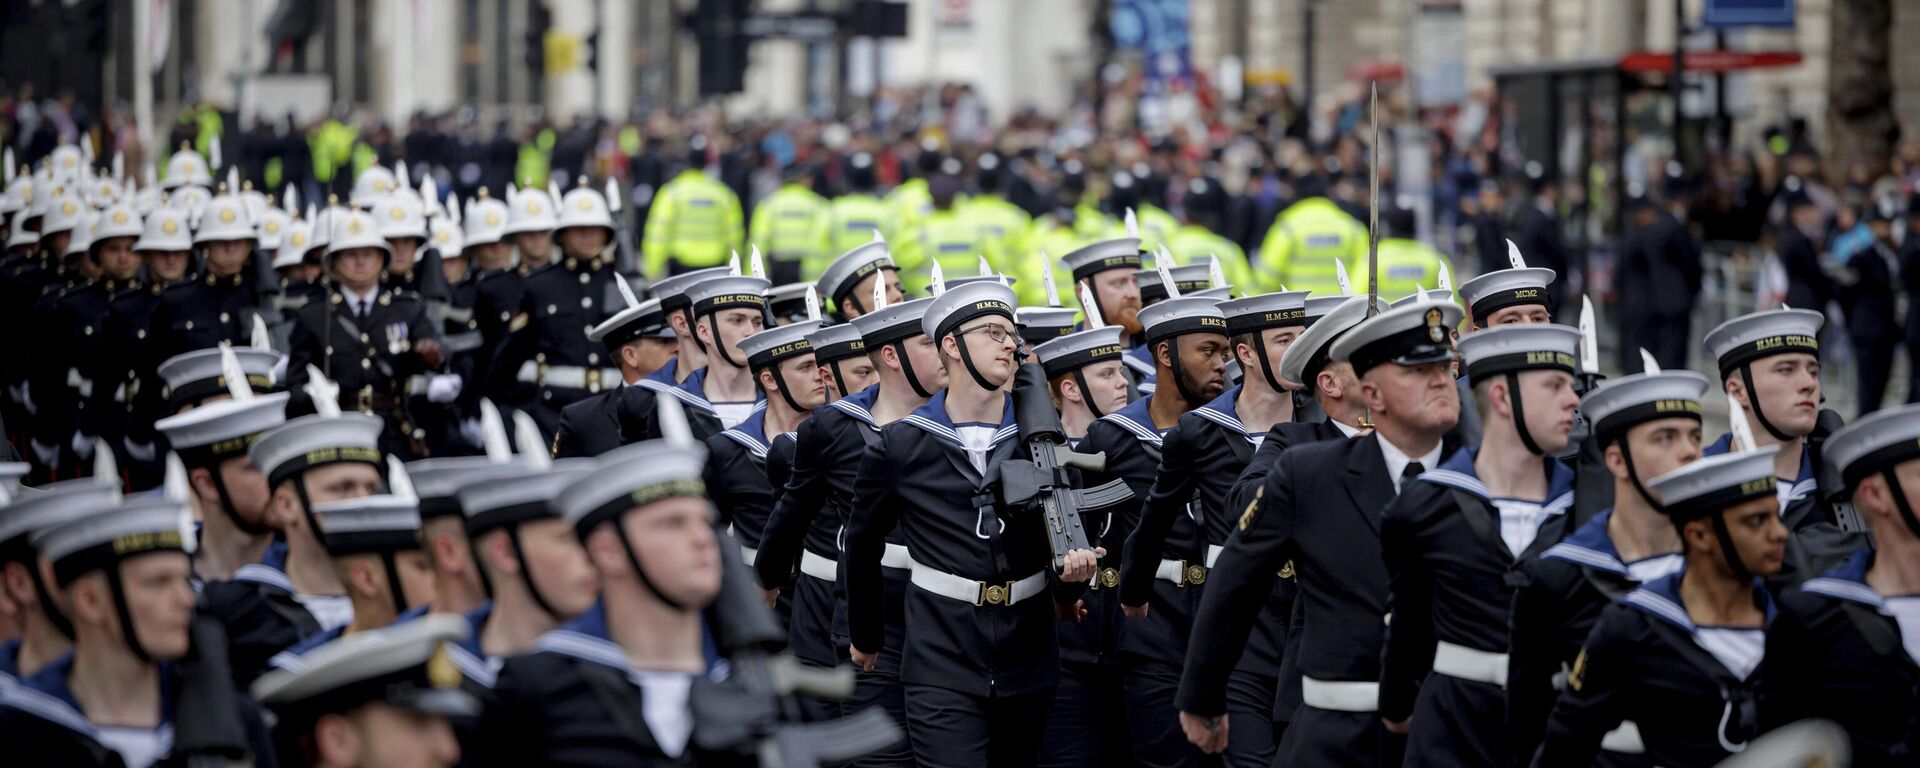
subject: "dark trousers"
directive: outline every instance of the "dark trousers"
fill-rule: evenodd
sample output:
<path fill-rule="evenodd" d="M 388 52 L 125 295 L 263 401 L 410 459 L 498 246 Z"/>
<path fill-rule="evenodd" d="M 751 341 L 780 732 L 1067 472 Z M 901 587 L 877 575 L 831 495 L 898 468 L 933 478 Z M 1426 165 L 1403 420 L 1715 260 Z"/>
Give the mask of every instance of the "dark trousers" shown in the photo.
<path fill-rule="evenodd" d="M 1682 315 L 1673 317 L 1633 316 L 1621 318 L 1623 344 L 1619 352 L 1622 368 L 1625 373 L 1642 373 L 1644 368 L 1639 349 L 1646 349 L 1664 370 L 1685 369 L 1688 361 L 1688 345 L 1692 340 L 1689 316 Z"/>
<path fill-rule="evenodd" d="M 906 685 L 905 690 L 908 728 L 913 754 L 922 768 L 979 768 L 983 766 L 1026 766 L 1035 764 L 1054 697 L 1053 687 L 1020 695 L 981 697 L 929 685 Z"/>
<path fill-rule="evenodd" d="M 1857 395 L 1858 413 L 1864 415 L 1878 410 L 1881 406 L 1891 375 L 1896 339 L 1885 336 L 1856 336 L 1852 338 L 1858 363 Z"/>
<path fill-rule="evenodd" d="M 1126 711 L 1120 668 L 1112 665 L 1074 665 L 1064 665 L 1036 765 L 1046 768 L 1122 768 L 1133 765 L 1125 723 Z"/>
<path fill-rule="evenodd" d="M 890 718 L 904 727 L 910 722 L 904 694 L 904 687 L 896 676 L 877 672 L 858 671 L 854 694 L 842 703 L 842 714 L 849 716 L 871 707 L 882 707 Z M 903 740 L 889 748 L 861 759 L 856 765 L 869 767 L 892 766 L 911 768 L 915 765 L 915 753 L 919 750 L 914 740 Z"/>
<path fill-rule="evenodd" d="M 1287 728 L 1280 748 L 1281 756 L 1275 763 L 1300 768 L 1393 768 L 1402 765 L 1406 738 L 1386 732 L 1377 712 L 1343 712 L 1318 709 L 1303 705 L 1295 713 Z"/>
<path fill-rule="evenodd" d="M 1137 661 L 1127 667 L 1123 674 L 1127 725 L 1137 765 L 1153 768 L 1189 768 L 1206 765 L 1217 765 L 1218 761 L 1202 753 L 1187 740 L 1178 720 L 1178 710 L 1174 703 L 1182 671 L 1178 668 L 1158 661 Z M 1263 709 L 1262 720 L 1267 719 Z"/>
<path fill-rule="evenodd" d="M 1276 754 L 1276 735 L 1272 716 L 1275 682 L 1271 677 L 1264 678 L 1236 669 L 1228 678 L 1226 705 L 1229 727 L 1227 747 L 1221 756 L 1221 763 L 1228 768 L 1266 768 L 1274 763 Z"/>

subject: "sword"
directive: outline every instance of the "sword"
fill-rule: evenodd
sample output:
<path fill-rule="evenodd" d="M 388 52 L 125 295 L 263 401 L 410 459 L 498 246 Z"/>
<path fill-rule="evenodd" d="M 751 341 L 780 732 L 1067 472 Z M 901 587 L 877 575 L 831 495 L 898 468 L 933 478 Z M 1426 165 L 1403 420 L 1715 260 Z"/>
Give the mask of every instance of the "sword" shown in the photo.
<path fill-rule="evenodd" d="M 1372 136 L 1370 171 L 1370 189 L 1368 234 L 1369 240 L 1368 263 L 1369 297 L 1366 313 L 1368 318 L 1378 314 L 1378 256 L 1379 228 L 1378 219 L 1380 190 L 1378 110 L 1377 81 L 1371 85 L 1370 119 Z"/>

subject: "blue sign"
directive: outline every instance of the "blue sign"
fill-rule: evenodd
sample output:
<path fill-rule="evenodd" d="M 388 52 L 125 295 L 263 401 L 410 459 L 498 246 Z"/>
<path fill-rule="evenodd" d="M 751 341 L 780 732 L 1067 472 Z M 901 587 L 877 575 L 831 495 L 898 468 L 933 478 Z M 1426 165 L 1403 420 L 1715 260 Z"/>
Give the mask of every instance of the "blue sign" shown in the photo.
<path fill-rule="evenodd" d="M 1746 26 L 1791 27 L 1795 22 L 1795 0 L 1706 0 L 1702 23 L 1710 27 L 1741 27 Z"/>
<path fill-rule="evenodd" d="M 1117 48 L 1138 51 L 1143 54 L 1147 65 L 1146 73 L 1150 79 L 1169 80 L 1187 77 L 1191 74 L 1190 61 L 1189 9 L 1187 0 L 1115 0 L 1109 16 L 1109 26 Z"/>

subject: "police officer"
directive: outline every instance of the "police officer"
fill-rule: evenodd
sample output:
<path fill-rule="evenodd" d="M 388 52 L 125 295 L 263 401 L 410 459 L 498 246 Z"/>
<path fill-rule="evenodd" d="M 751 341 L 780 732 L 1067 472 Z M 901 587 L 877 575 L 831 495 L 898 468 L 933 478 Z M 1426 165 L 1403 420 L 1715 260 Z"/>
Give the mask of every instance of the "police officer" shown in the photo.
<path fill-rule="evenodd" d="M 872 670 L 886 642 L 883 564 L 885 537 L 898 525 L 910 552 L 913 587 L 906 596 L 907 627 L 900 671 L 914 756 L 922 766 L 1032 763 L 1036 756 L 1059 672 L 1052 603 L 1071 607 L 1095 571 L 1100 550 L 1067 552 L 1061 573 L 1053 574 L 1037 516 L 997 511 L 988 485 L 1000 462 L 1013 456 L 1018 445 L 1010 395 L 1003 391 L 1017 366 L 1012 289 L 999 283 L 979 282 L 956 287 L 934 298 L 920 324 L 928 339 L 936 339 L 951 386 L 911 414 L 886 427 L 862 457 L 847 534 L 846 576 L 854 664 Z"/>
<path fill-rule="evenodd" d="M 646 377 L 665 384 L 678 384 L 707 365 L 707 353 L 704 343 L 693 333 L 696 323 L 692 310 L 692 301 L 685 296 L 687 287 L 702 280 L 730 275 L 729 267 L 717 267 L 676 274 L 652 283 L 652 296 L 660 301 L 670 335 L 677 340 L 675 357 Z"/>
<path fill-rule="evenodd" d="M 985 152 L 976 157 L 973 191 L 960 205 L 964 219 L 979 229 L 992 245 L 992 250 L 1004 255 L 1004 259 L 1024 258 L 1024 239 L 1031 225 L 1031 217 L 1028 212 L 1006 199 L 1001 193 L 1003 176 L 1009 173 L 1003 166 L 1000 156 L 992 152 Z M 1013 265 L 1004 261 L 996 267 L 1001 270 L 1013 272 Z"/>
<path fill-rule="evenodd" d="M 769 258 L 769 277 L 775 284 L 788 284 L 802 279 L 803 265 L 819 265 L 824 259 L 832 224 L 827 201 L 812 190 L 814 170 L 809 163 L 795 162 L 783 169 L 781 186 L 755 206 L 748 236 L 749 242 L 759 247 Z"/>
<path fill-rule="evenodd" d="M 808 335 L 818 324 L 781 326 L 753 334 L 738 342 L 765 405 L 735 425 L 707 440 L 708 456 L 705 481 L 727 527 L 748 565 L 753 565 L 772 504 L 766 464 L 771 436 L 793 432 L 825 399 Z"/>
<path fill-rule="evenodd" d="M 1186 193 L 1177 209 L 1180 224 L 1165 244 L 1179 264 L 1205 264 L 1211 258 L 1217 258 L 1223 267 L 1228 283 L 1250 292 L 1257 290 L 1254 274 L 1243 249 L 1235 242 L 1217 233 L 1225 224 L 1228 196 L 1217 180 L 1206 177 L 1196 177 L 1188 182 Z"/>
<path fill-rule="evenodd" d="M 816 283 L 818 295 L 824 300 L 830 301 L 835 316 L 843 320 L 852 320 L 877 308 L 873 286 L 876 281 L 882 283 L 884 304 L 898 304 L 903 296 L 898 270 L 889 254 L 885 240 L 876 239 L 850 249 L 829 264 Z"/>
<path fill-rule="evenodd" d="M 509 376 L 531 389 L 529 398 L 511 402 L 534 417 L 544 436 L 555 435 L 561 408 L 615 385 L 619 375 L 601 349 L 586 338 L 591 329 L 622 308 L 612 302 L 618 294 L 612 283 L 622 278 L 612 269 L 612 256 L 602 254 L 611 234 L 611 221 L 605 200 L 591 188 L 575 188 L 565 199 L 569 218 L 559 234 L 564 237 L 561 258 L 528 274 L 520 306 L 508 326 L 509 334 L 494 362 L 494 378 Z"/>
<path fill-rule="evenodd" d="M 218 654 L 200 646 L 220 636 L 210 618 L 196 615 L 187 537 L 180 524 L 186 511 L 176 497 L 160 494 L 124 501 L 110 493 L 35 536 L 73 618 L 74 651 L 14 685 L 0 686 L 0 747 L 37 763 L 84 766 L 147 765 L 252 756 L 271 762 L 273 749 L 256 704 L 232 691 L 230 674 Z"/>
<path fill-rule="evenodd" d="M 307 612 L 313 631 L 337 629 L 354 620 L 353 605 L 323 543 L 312 511 L 316 505 L 376 494 L 382 489 L 380 441 L 382 424 L 376 417 L 358 413 L 341 414 L 336 407 L 320 405 L 321 412 L 295 418 L 259 437 L 248 450 L 253 463 L 266 476 L 271 495 L 269 502 L 274 521 L 286 546 L 283 552 L 271 546 L 260 563 L 240 568 L 233 578 L 287 594 Z M 315 403 L 332 402 L 322 396 Z"/>
<path fill-rule="evenodd" d="M 1573 503 L 1572 470 L 1551 457 L 1566 445 L 1578 399 L 1571 386 L 1580 334 L 1571 327 L 1549 326 L 1492 328 L 1466 337 L 1459 343 L 1484 427 L 1482 444 L 1458 452 L 1408 486 L 1380 514 L 1381 549 L 1388 575 L 1390 623 L 1382 663 L 1379 713 L 1391 731 L 1409 734 L 1408 764 L 1487 765 L 1505 763 L 1503 724 L 1508 618 L 1513 593 L 1506 576 L 1516 562 L 1543 550 L 1564 536 L 1566 513 Z"/>
<path fill-rule="evenodd" d="M 1908 405 L 1867 416 L 1832 435 L 1830 457 L 1848 484 L 1853 504 L 1872 531 L 1876 547 L 1858 551 L 1845 563 L 1782 595 L 1767 634 L 1766 656 L 1758 702 L 1761 728 L 1769 730 L 1810 717 L 1832 720 L 1846 729 L 1855 766 L 1890 766 L 1909 762 L 1920 750 L 1920 640 L 1915 631 L 1916 606 L 1920 606 L 1920 584 L 1913 583 L 1914 565 L 1920 562 L 1920 520 L 1913 512 L 1920 498 L 1920 406 Z"/>
<path fill-rule="evenodd" d="M 688 271 L 725 265 L 729 253 L 738 251 L 743 236 L 741 204 L 734 190 L 706 173 L 708 148 L 707 137 L 696 135 L 689 140 L 687 167 L 660 188 L 648 213 L 643 233 L 644 274 L 653 279 Z"/>
<path fill-rule="evenodd" d="M 892 256 L 899 267 L 905 291 L 916 294 L 928 288 L 933 267 L 937 264 L 944 275 L 960 275 L 972 271 L 977 260 L 984 257 L 990 264 L 1005 267 L 1006 255 L 997 250 L 997 241 L 965 218 L 961 209 L 957 206 L 963 183 L 958 175 L 959 161 L 949 159 L 947 167 L 926 180 L 932 209 L 893 239 Z"/>
<path fill-rule="evenodd" d="M 1085 613 L 1075 622 L 1058 627 L 1062 672 L 1041 747 L 1040 766 L 1127 765 L 1133 761 L 1128 736 L 1117 724 L 1126 722 L 1126 696 L 1121 681 L 1122 668 L 1114 652 L 1123 620 L 1117 604 L 1118 565 L 1126 537 L 1109 526 L 1110 514 L 1101 514 L 1084 520 L 1086 530 L 1097 535 L 1095 543 L 1109 553 L 1080 602 Z M 1122 362 L 1121 328 L 1103 325 L 1036 344 L 1032 350 L 1045 374 L 1069 444 L 1078 448 L 1094 420 L 1123 409 L 1131 393 Z"/>
<path fill-rule="evenodd" d="M 1220 303 L 1236 361 L 1249 374 L 1247 383 L 1226 389 L 1211 401 L 1186 413 L 1165 437 L 1163 456 L 1138 524 L 1128 536 L 1126 562 L 1159 564 L 1159 570 L 1190 570 L 1193 562 L 1212 563 L 1230 535 L 1238 514 L 1224 502 L 1234 480 L 1273 425 L 1291 420 L 1293 407 L 1290 391 L 1281 383 L 1274 361 L 1281 360 L 1305 324 L 1304 291 L 1270 294 Z M 1225 758 L 1232 765 L 1265 765 L 1273 762 L 1274 742 L 1269 724 L 1285 623 L 1291 611 L 1291 591 L 1278 591 L 1265 607 L 1260 627 L 1229 684 L 1230 710 L 1247 713 L 1244 726 L 1234 733 Z M 1123 567 L 1120 596 L 1129 616 L 1143 614 L 1148 621 L 1172 627 L 1171 647 L 1177 651 L 1160 664 L 1183 658 L 1204 582 L 1188 579 L 1161 586 L 1144 567 Z M 1181 517 L 1200 514 L 1198 529 L 1178 542 L 1170 541 Z M 1168 738 L 1184 741 L 1182 736 L 1170 733 Z"/>
<path fill-rule="evenodd" d="M 1330 357 L 1351 364 L 1376 431 L 1369 437 L 1297 445 L 1283 454 L 1236 525 L 1235 545 L 1225 548 L 1215 567 L 1247 576 L 1234 581 L 1217 580 L 1208 588 L 1197 615 L 1212 631 L 1197 635 L 1179 693 L 1180 722 L 1190 741 L 1213 753 L 1225 747 L 1229 734 L 1224 698 L 1225 683 L 1247 635 L 1283 566 L 1291 560 L 1306 617 L 1298 640 L 1302 704 L 1287 728 L 1279 754 L 1295 765 L 1390 765 L 1399 762 L 1400 745 L 1384 729 L 1378 714 L 1382 628 L 1387 612 L 1387 572 L 1379 556 L 1380 511 L 1455 447 L 1447 438 L 1460 411 L 1450 373 L 1453 354 L 1448 335 L 1463 313 L 1452 303 L 1423 302 L 1389 310 L 1362 322 L 1333 342 Z"/>
<path fill-rule="evenodd" d="M 327 301 L 310 304 L 299 311 L 291 340 L 287 381 L 298 409 L 309 407 L 302 389 L 312 365 L 339 385 L 339 407 L 379 416 L 386 425 L 382 435 L 384 451 L 404 458 L 425 453 L 425 435 L 407 411 L 407 394 L 423 389 L 430 397 L 459 389 L 458 379 L 438 373 L 445 361 L 438 330 L 426 317 L 424 301 L 411 292 L 380 287 L 381 269 L 393 256 L 370 215 L 356 212 L 334 218 L 326 265 L 335 282 Z"/>
<path fill-rule="evenodd" d="M 844 171 L 845 190 L 828 203 L 829 228 L 827 245 L 814 262 L 803 262 L 803 278 L 816 281 L 821 278 L 836 255 L 849 252 L 873 239 L 874 234 L 892 232 L 892 214 L 887 204 L 874 194 L 876 187 L 873 156 L 866 152 L 856 152 L 848 159 Z M 832 298 L 823 289 L 822 298 Z"/>
<path fill-rule="evenodd" d="M 637 386 L 621 390 L 619 407 L 623 443 L 656 438 L 660 435 L 655 399 L 674 396 L 690 409 L 693 429 L 702 440 L 738 424 L 764 406 L 763 395 L 739 345 L 743 339 L 764 329 L 768 281 L 756 277 L 726 276 L 705 279 L 687 287 L 682 298 L 688 301 L 695 336 L 710 353 L 707 366 L 691 372 L 685 380 L 676 385 L 643 378 Z"/>
<path fill-rule="evenodd" d="M 1423 288 L 1439 285 L 1441 270 L 1451 271 L 1449 259 L 1433 247 L 1417 239 L 1414 212 L 1410 209 L 1397 206 L 1389 206 L 1380 212 L 1382 234 L 1378 248 L 1378 270 L 1381 283 L 1377 295 L 1400 297 L 1408 296 Z M 1372 276 L 1368 274 L 1355 289 L 1360 290 Z"/>
<path fill-rule="evenodd" d="M 1364 226 L 1326 197 L 1317 180 L 1303 180 L 1297 200 L 1277 217 L 1261 244 L 1256 272 L 1261 289 L 1280 290 L 1282 286 L 1326 296 L 1338 292 L 1336 262 L 1343 263 L 1350 272 L 1367 258 L 1368 236 Z"/>
<path fill-rule="evenodd" d="M 630 305 L 596 327 L 588 334 L 589 340 L 602 343 L 619 366 L 622 387 L 632 386 L 672 361 L 677 343 L 666 326 L 658 298 Z M 562 408 L 552 450 L 553 457 L 597 456 L 621 445 L 617 389 L 608 389 Z"/>
<path fill-rule="evenodd" d="M 538 638 L 530 652 L 506 659 L 495 682 L 494 697 L 483 713 L 480 732 L 493 736 L 488 750 L 469 759 L 479 765 L 569 764 L 573 765 L 658 764 L 696 760 L 689 692 L 695 680 L 709 674 L 712 662 L 703 649 L 702 610 L 719 594 L 722 583 L 720 535 L 712 526 L 713 509 L 700 482 L 705 453 L 682 429 L 668 428 L 671 439 L 633 444 L 601 457 L 591 472 L 562 491 L 556 505 L 581 541 L 601 582 L 600 599 L 581 615 Z"/>
<path fill-rule="evenodd" d="M 73 632 L 71 609 L 63 592 L 55 592 L 50 561 L 35 539 L 41 532 L 91 511 L 110 507 L 120 498 L 119 490 L 89 477 L 43 485 L 37 492 L 16 497 L 0 510 L 0 576 L 4 576 L 5 597 L 16 606 L 20 624 L 20 634 L 0 645 L 0 689 L 34 675 L 48 665 L 67 656 L 72 652 Z"/>
<path fill-rule="evenodd" d="M 467 626 L 456 616 L 430 616 L 386 632 L 353 635 L 315 649 L 298 671 L 276 671 L 253 684 L 253 696 L 275 715 L 273 735 L 282 762 L 328 768 L 375 764 L 384 758 L 403 755 L 430 765 L 454 765 L 463 754 L 449 721 L 478 714 L 479 703 L 460 688 L 460 670 L 451 659 L 456 644 L 471 638 Z"/>
<path fill-rule="evenodd" d="M 420 614 L 407 615 L 414 606 L 429 605 L 434 597 L 433 572 L 422 549 L 420 506 L 402 463 L 390 457 L 387 464 L 389 488 L 381 493 L 313 504 L 310 515 L 321 543 L 345 587 L 353 614 L 350 623 L 321 630 L 268 660 L 273 669 L 300 669 L 305 656 L 315 649 L 342 636 L 378 630 Z"/>
<path fill-rule="evenodd" d="M 875 292 L 864 305 L 876 308 L 850 323 L 859 331 L 868 361 L 876 367 L 878 383 L 843 397 L 820 409 L 797 429 L 791 474 L 768 518 L 754 565 L 763 589 L 778 589 L 792 578 L 791 646 L 797 660 L 816 666 L 833 666 L 850 657 L 842 651 L 849 639 L 842 567 L 844 531 L 853 508 L 856 475 L 867 447 L 880 441 L 880 429 L 911 414 L 946 386 L 945 371 L 921 322 L 932 298 L 887 304 L 885 283 L 873 282 Z M 874 669 L 861 673 L 854 695 L 842 705 L 847 715 L 880 705 L 899 723 L 906 719 L 899 673 L 905 626 L 902 604 L 907 589 L 909 559 L 902 535 L 895 530 L 882 548 L 885 646 L 896 650 L 881 653 Z M 911 764 L 915 755 L 903 746 L 871 758 L 883 764 Z"/>
<path fill-rule="evenodd" d="M 1592 424 L 1612 481 L 1612 504 L 1538 556 L 1525 558 L 1516 565 L 1517 583 L 1511 609 L 1505 734 L 1512 765 L 1529 763 L 1542 738 L 1557 689 L 1564 687 L 1564 671 L 1571 668 L 1602 610 L 1643 584 L 1673 573 L 1683 564 L 1678 533 L 1660 510 L 1645 482 L 1700 458 L 1701 396 L 1708 386 L 1705 377 L 1691 371 L 1651 372 L 1613 379 L 1588 394 L 1580 408 Z M 1624 723 L 1603 739 L 1597 765 L 1646 766 L 1637 726 Z"/>
<path fill-rule="evenodd" d="M 1554 707 L 1542 745 L 1531 761 L 1536 767 L 1591 764 L 1606 734 L 1627 720 L 1637 724 L 1647 760 L 1661 766 L 1711 766 L 1740 751 L 1759 731 L 1754 695 L 1756 669 L 1764 663 L 1766 626 L 1775 614 L 1774 600 L 1760 579 L 1781 571 L 1789 530 L 1781 522 L 1771 481 L 1777 445 L 1711 456 L 1649 480 L 1649 487 L 1680 534 L 1684 563 L 1679 571 L 1646 583 L 1603 611 L 1567 675 L 1567 686 Z M 1798 664 L 1805 658 L 1775 662 Z"/>
<path fill-rule="evenodd" d="M 1817 425 L 1821 389 L 1818 335 L 1825 319 L 1821 313 L 1807 309 L 1784 309 L 1758 312 L 1728 320 L 1710 331 L 1703 340 L 1707 353 L 1717 361 L 1722 385 L 1730 400 L 1738 401 L 1757 445 L 1779 445 L 1774 457 L 1780 509 L 1788 528 L 1797 532 L 1821 523 L 1830 528 L 1836 521 L 1832 509 L 1819 501 L 1817 476 L 1807 439 Z M 1729 452 L 1733 437 L 1731 431 L 1707 447 L 1704 452 L 1708 457 Z"/>
<path fill-rule="evenodd" d="M 552 261 L 553 243 L 552 236 L 557 226 L 555 205 L 559 202 L 542 190 L 532 188 L 515 190 L 510 187 L 508 198 L 509 216 L 503 233 L 514 251 L 517 263 L 530 272 L 546 266 Z"/>

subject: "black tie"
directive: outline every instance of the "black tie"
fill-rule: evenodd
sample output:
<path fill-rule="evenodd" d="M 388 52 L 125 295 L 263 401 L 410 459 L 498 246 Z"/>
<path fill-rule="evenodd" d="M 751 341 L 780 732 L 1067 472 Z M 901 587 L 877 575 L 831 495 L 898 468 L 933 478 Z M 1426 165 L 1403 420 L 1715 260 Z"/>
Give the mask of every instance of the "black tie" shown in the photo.
<path fill-rule="evenodd" d="M 1425 468 L 1422 462 L 1416 460 L 1408 462 L 1403 469 L 1401 476 L 1401 486 L 1404 490 L 1405 483 L 1416 478 L 1424 472 Z"/>
<path fill-rule="evenodd" d="M 356 320 L 365 321 L 369 313 L 369 302 L 362 300 L 355 303 L 355 310 Z"/>

